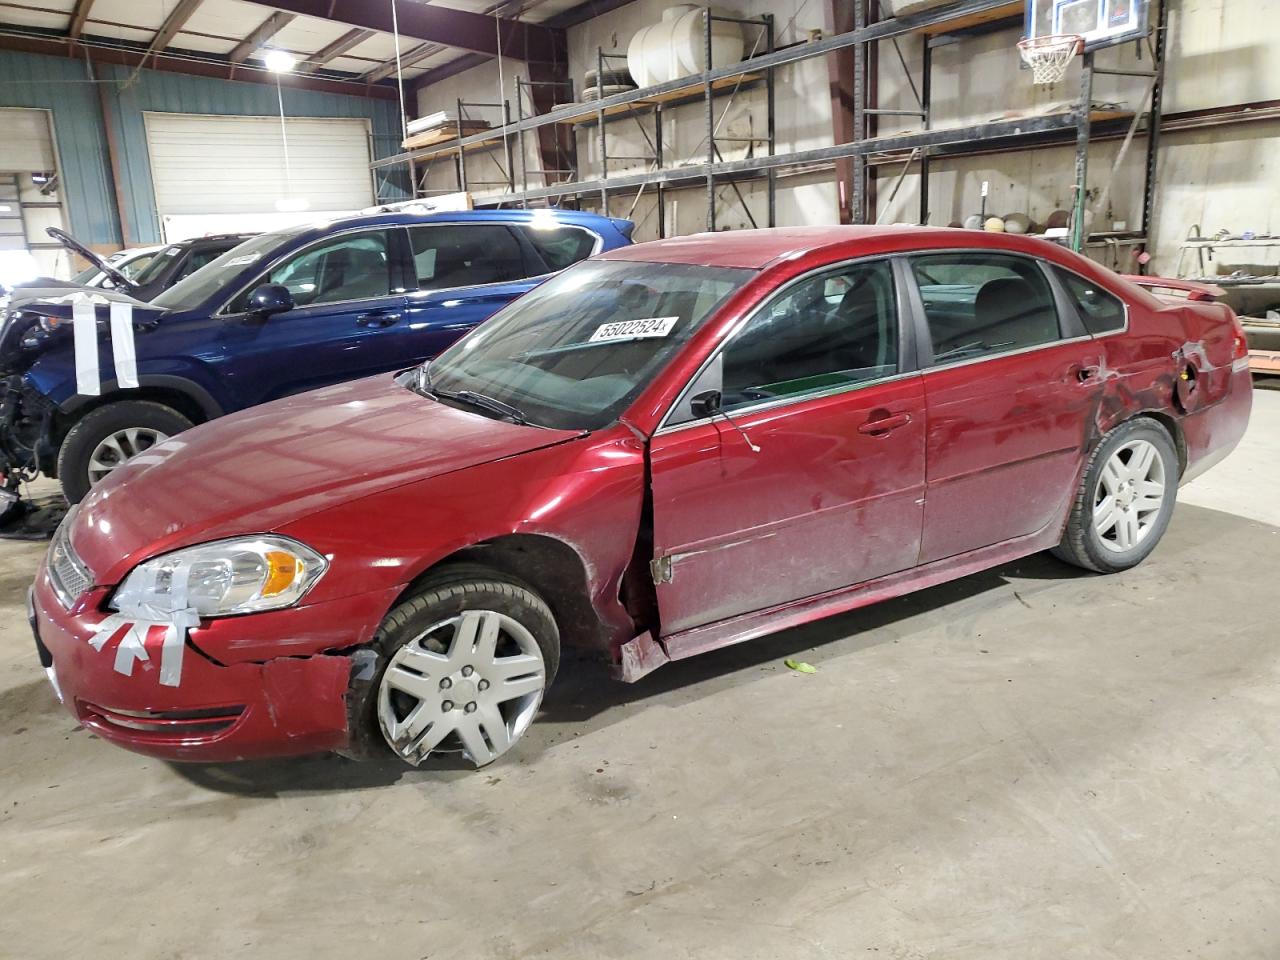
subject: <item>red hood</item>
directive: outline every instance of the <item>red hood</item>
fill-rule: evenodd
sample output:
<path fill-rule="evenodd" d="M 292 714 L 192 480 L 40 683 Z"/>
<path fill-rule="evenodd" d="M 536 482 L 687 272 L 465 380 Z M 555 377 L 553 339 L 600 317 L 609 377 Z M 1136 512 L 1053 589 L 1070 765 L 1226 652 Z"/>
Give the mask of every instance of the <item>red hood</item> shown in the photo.
<path fill-rule="evenodd" d="M 319 510 L 401 485 L 541 448 L 579 436 L 574 432 L 515 425 L 451 407 L 412 392 L 385 375 L 276 401 L 201 425 L 130 461 L 97 486 L 83 502 L 71 532 L 73 545 L 100 585 L 114 584 L 141 559 L 184 546 L 235 535 L 270 531 Z"/>

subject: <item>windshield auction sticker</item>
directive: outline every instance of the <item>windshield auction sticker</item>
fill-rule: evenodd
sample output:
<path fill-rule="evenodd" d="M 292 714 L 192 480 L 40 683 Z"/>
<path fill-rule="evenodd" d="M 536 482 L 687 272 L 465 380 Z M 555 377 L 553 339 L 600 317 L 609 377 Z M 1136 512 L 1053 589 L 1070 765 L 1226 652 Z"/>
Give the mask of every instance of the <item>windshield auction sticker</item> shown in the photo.
<path fill-rule="evenodd" d="M 671 331 L 680 318 L 677 316 L 649 318 L 603 324 L 593 333 L 588 342 L 597 342 L 619 340 L 666 337 Z"/>

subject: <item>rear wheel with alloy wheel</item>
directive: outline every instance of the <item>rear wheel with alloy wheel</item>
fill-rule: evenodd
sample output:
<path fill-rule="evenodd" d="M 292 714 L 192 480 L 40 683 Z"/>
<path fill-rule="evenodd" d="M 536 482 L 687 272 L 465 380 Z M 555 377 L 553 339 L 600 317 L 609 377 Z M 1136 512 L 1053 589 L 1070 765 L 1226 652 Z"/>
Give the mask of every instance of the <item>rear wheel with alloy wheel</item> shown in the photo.
<path fill-rule="evenodd" d="M 495 575 L 468 574 L 426 584 L 417 594 L 400 604 L 386 619 L 376 641 L 382 668 L 369 706 L 373 715 L 367 718 L 393 753 L 414 766 L 436 753 L 460 753 L 478 767 L 491 763 L 514 746 L 530 725 L 558 666 L 559 635 L 552 613 L 543 600 L 528 587 Z"/>
<path fill-rule="evenodd" d="M 1063 560 L 1096 572 L 1115 572 L 1135 566 L 1149 555 L 1165 532 L 1173 513 L 1179 476 L 1179 459 L 1169 434 L 1161 424 L 1145 417 L 1122 424 L 1105 437 L 1096 449 L 1083 479 L 1062 542 L 1053 552 Z"/>

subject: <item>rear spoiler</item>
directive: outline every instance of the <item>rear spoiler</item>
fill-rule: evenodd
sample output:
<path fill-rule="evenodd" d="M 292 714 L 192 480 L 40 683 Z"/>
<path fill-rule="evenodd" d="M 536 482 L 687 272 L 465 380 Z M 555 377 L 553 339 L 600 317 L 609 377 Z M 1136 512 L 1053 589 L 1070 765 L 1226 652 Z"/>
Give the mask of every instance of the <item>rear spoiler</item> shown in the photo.
<path fill-rule="evenodd" d="M 1165 292 L 1174 295 L 1183 294 L 1188 301 L 1212 302 L 1226 296 L 1226 291 L 1218 285 L 1178 279 L 1137 275 L 1122 275 L 1124 279 L 1155 293 Z"/>
<path fill-rule="evenodd" d="M 632 240 L 632 236 L 635 226 L 634 222 L 630 220 L 621 218 L 609 217 L 610 220 L 614 226 L 628 241 Z"/>

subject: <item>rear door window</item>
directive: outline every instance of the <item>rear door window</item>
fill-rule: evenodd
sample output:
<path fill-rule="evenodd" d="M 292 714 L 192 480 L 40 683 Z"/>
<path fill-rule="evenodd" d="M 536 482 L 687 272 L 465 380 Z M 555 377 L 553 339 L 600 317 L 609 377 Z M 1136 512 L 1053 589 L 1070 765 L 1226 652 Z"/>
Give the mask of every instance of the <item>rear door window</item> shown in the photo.
<path fill-rule="evenodd" d="M 912 259 L 912 270 L 921 296 L 928 325 L 935 365 L 1020 350 L 1062 339 L 1060 322 L 1051 285 L 1036 262 L 1016 256 L 980 251 L 966 251 L 919 256 Z"/>
<path fill-rule="evenodd" d="M 1086 328 L 1090 334 L 1097 335 L 1122 330 L 1126 322 L 1126 309 L 1122 301 L 1096 284 L 1070 271 L 1057 267 L 1056 271 L 1077 309 Z"/>
<path fill-rule="evenodd" d="M 559 271 L 592 255 L 598 238 L 588 231 L 577 227 L 565 226 L 542 227 L 530 225 L 521 225 L 516 228 L 521 230 L 545 262 L 550 271 Z"/>
<path fill-rule="evenodd" d="M 545 271 L 540 264 L 531 264 L 521 244 L 510 228 L 503 224 L 471 223 L 414 226 L 409 228 L 411 250 L 419 289 L 430 290 L 518 281 Z"/>

